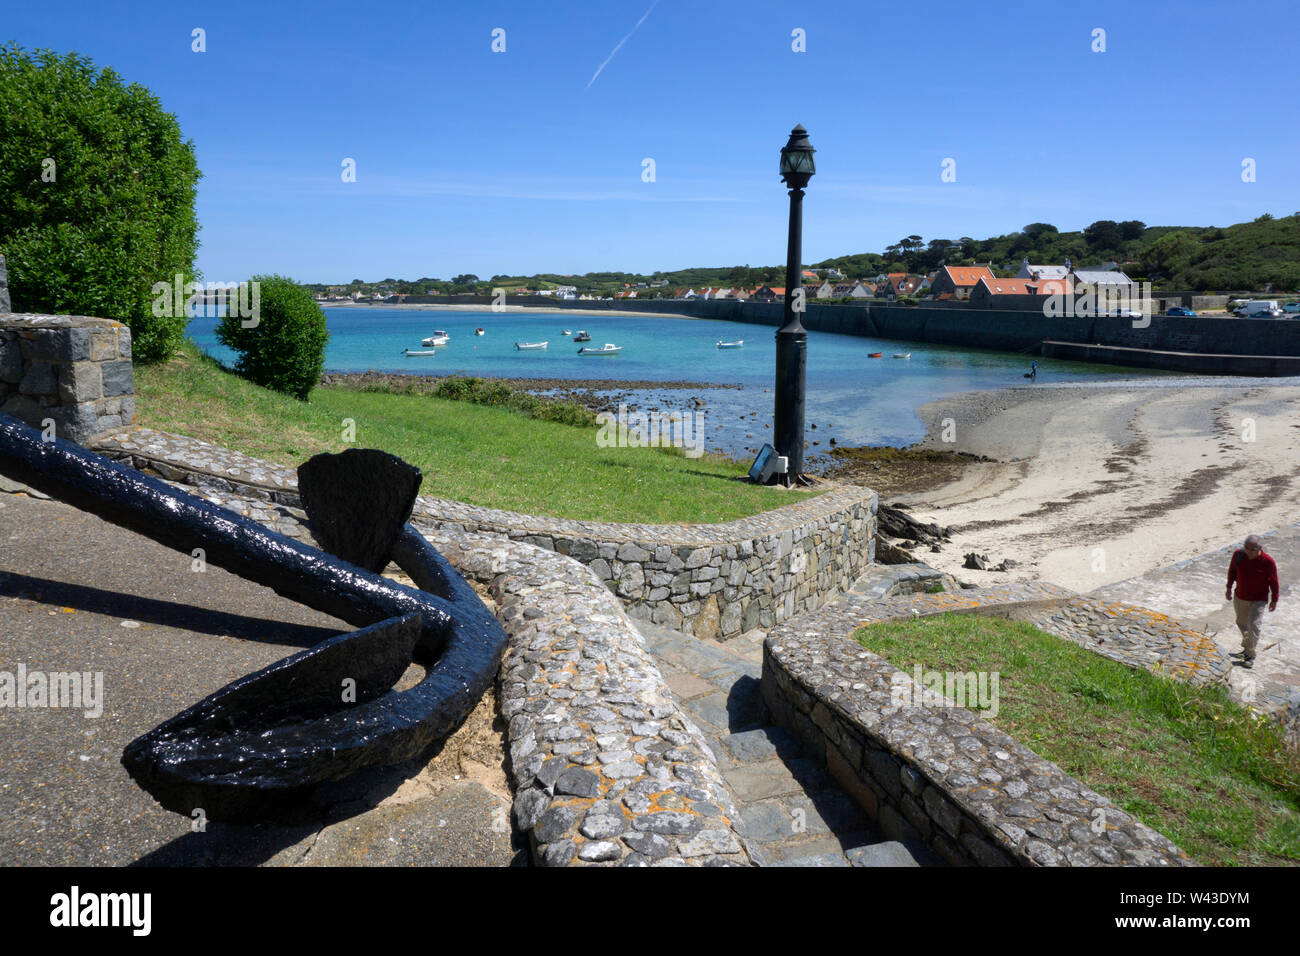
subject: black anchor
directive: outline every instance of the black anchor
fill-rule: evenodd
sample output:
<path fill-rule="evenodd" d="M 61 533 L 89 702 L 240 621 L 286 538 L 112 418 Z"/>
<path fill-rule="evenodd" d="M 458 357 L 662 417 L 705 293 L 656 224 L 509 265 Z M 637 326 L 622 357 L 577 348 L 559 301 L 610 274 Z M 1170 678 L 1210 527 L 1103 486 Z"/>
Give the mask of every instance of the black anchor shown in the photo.
<path fill-rule="evenodd" d="M 165 808 L 189 816 L 198 808 L 212 821 L 253 822 L 275 817 L 299 805 L 318 784 L 411 759 L 453 733 L 491 685 L 506 647 L 507 635 L 470 586 L 408 521 L 423 476 L 417 468 L 381 451 L 353 449 L 337 455 L 318 455 L 298 468 L 299 492 L 315 537 L 331 554 L 300 543 L 146 475 L 60 439 L 43 440 L 41 432 L 0 413 L 0 474 L 182 552 L 203 548 L 207 561 L 320 611 L 360 626 L 235 681 L 128 744 L 121 759 L 131 776 Z M 426 675 L 415 687 L 401 692 L 391 689 L 412 662 L 426 667 Z M 379 575 L 391 558 L 420 588 L 408 588 Z"/>

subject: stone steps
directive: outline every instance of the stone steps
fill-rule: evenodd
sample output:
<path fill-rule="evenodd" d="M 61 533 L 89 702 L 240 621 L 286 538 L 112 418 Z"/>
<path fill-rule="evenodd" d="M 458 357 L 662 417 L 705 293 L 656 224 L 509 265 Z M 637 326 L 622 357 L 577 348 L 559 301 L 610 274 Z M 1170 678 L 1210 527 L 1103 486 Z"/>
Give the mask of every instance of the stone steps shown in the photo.
<path fill-rule="evenodd" d="M 766 722 L 760 690 L 763 633 L 752 633 L 722 644 L 695 638 L 647 622 L 635 621 L 670 687 L 690 717 L 704 733 L 740 812 L 740 831 L 764 866 L 931 866 L 939 862 L 926 848 L 888 840 L 860 808 L 827 774 L 801 753 L 798 743 L 784 730 Z"/>

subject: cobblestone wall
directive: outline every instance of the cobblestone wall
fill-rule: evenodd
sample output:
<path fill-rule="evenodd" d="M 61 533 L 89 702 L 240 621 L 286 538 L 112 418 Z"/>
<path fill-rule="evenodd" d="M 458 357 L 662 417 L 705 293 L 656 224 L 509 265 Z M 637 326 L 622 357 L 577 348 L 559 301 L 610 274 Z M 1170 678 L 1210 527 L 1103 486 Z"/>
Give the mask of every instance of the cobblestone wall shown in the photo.
<path fill-rule="evenodd" d="M 757 627 L 769 628 L 798 614 L 816 609 L 848 589 L 874 559 L 877 496 L 857 486 L 837 486 L 814 498 L 748 518 L 719 524 L 686 526 L 601 523 L 532 516 L 421 496 L 411 519 L 422 528 L 490 534 L 537 546 L 573 558 L 588 567 L 623 601 L 629 615 L 701 637 L 726 639 Z M 95 444 L 99 453 L 203 487 L 245 489 L 282 503 L 296 504 L 296 476 L 293 470 L 241 455 L 189 438 L 143 428 L 106 435 Z"/>
<path fill-rule="evenodd" d="M 431 531 L 427 538 L 466 576 L 490 584 L 511 643 L 497 684 L 502 716 L 507 720 L 516 825 L 528 835 L 535 864 L 547 866 L 590 865 L 623 866 L 752 865 L 752 857 L 737 829 L 738 815 L 703 734 L 674 699 L 643 641 L 617 602 L 586 568 L 559 555 L 497 537 Z"/>
<path fill-rule="evenodd" d="M 0 315 L 0 410 L 40 429 L 46 420 L 53 420 L 57 436 L 84 444 L 93 435 L 133 423 L 135 408 L 130 330 L 117 321 L 79 316 L 57 316 L 10 313 Z"/>
<path fill-rule="evenodd" d="M 1185 866 L 1193 863 L 1176 845 L 969 710 L 935 698 L 884 659 L 866 650 L 851 637 L 860 626 L 881 621 L 956 610 L 972 611 L 997 606 L 1047 607 L 1072 595 L 1052 585 L 1024 583 L 952 595 L 912 596 L 876 601 L 861 595 L 774 629 L 765 642 L 762 691 L 773 720 L 789 729 L 894 840 L 922 840 L 953 865 L 1116 865 Z"/>

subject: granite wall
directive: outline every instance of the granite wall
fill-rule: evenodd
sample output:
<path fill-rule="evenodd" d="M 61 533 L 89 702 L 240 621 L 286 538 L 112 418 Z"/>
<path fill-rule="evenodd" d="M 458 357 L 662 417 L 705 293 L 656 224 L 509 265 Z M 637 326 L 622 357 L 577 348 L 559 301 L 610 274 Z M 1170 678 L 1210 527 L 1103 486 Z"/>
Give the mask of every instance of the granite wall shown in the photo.
<path fill-rule="evenodd" d="M 0 410 L 40 429 L 52 420 L 57 437 L 85 444 L 93 435 L 134 423 L 135 410 L 130 329 L 118 321 L 81 316 L 60 316 L 8 313 L 0 314 Z"/>

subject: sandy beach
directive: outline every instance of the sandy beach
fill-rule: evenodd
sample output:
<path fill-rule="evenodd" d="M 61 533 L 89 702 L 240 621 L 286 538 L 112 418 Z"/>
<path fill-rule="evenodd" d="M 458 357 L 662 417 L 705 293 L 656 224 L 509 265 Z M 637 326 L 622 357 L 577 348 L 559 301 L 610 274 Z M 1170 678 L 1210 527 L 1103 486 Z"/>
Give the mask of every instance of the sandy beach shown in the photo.
<path fill-rule="evenodd" d="M 1085 592 L 1240 540 L 1249 532 L 1266 532 L 1300 519 L 1300 386 L 1218 383 L 1196 386 L 1144 382 L 1125 386 L 1068 387 L 1032 386 L 963 395 L 931 403 L 919 410 L 929 437 L 918 446 L 987 456 L 997 461 L 968 464 L 956 480 L 929 490 L 886 496 L 884 503 L 905 502 L 914 517 L 952 528 L 952 540 L 936 553 L 921 547 L 917 558 L 980 586 L 1015 579 L 1041 579 Z M 1008 557 L 1019 564 L 1006 573 L 963 569 L 963 555 L 972 551 L 988 555 L 994 565 Z"/>

